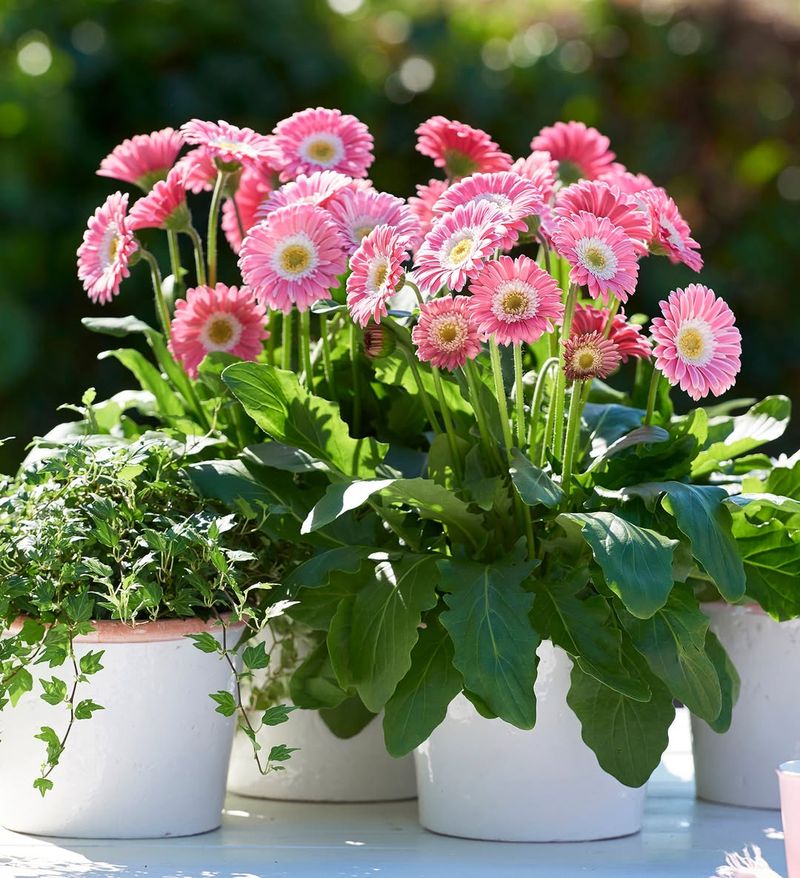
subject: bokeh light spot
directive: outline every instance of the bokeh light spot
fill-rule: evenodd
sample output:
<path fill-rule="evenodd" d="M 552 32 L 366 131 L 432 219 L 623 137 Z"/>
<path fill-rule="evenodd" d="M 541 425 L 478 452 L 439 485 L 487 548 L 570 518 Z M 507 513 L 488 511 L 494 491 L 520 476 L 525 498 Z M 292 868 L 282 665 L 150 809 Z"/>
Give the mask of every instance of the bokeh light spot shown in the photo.
<path fill-rule="evenodd" d="M 46 73 L 50 69 L 52 62 L 52 53 L 44 35 L 38 32 L 32 32 L 21 39 L 17 53 L 17 64 L 22 72 L 31 76 L 40 76 Z"/>
<path fill-rule="evenodd" d="M 585 41 L 576 39 L 567 41 L 561 48 L 558 55 L 558 59 L 561 66 L 566 72 L 577 74 L 584 72 L 590 67 L 593 59 L 593 55 L 590 47 Z"/>
<path fill-rule="evenodd" d="M 82 53 L 90 55 L 99 52 L 104 46 L 106 42 L 106 31 L 97 21 L 86 20 L 78 23 L 72 30 L 71 35 L 71 41 L 74 47 Z"/>
<path fill-rule="evenodd" d="M 800 201 L 800 166 L 788 166 L 782 170 L 777 179 L 777 187 L 780 194 L 784 199 L 791 201 Z"/>
<path fill-rule="evenodd" d="M 363 0 L 327 0 L 329 7 L 335 12 L 342 15 L 349 15 L 358 11 L 363 4 Z"/>
<path fill-rule="evenodd" d="M 697 52 L 702 43 L 702 33 L 699 27 L 692 22 L 683 20 L 676 23 L 669 30 L 667 36 L 667 43 L 670 49 L 677 54 L 684 55 L 689 55 Z"/>
<path fill-rule="evenodd" d="M 409 37 L 411 30 L 411 23 L 409 17 L 404 13 L 398 10 L 391 10 L 379 16 L 376 20 L 375 25 L 376 32 L 379 38 L 383 41 L 390 44 L 400 44 L 405 42 Z"/>
<path fill-rule="evenodd" d="M 399 76 L 401 84 L 410 92 L 417 93 L 428 90 L 432 85 L 435 79 L 435 69 L 432 63 L 424 57 L 414 56 L 404 60 L 400 67 Z"/>

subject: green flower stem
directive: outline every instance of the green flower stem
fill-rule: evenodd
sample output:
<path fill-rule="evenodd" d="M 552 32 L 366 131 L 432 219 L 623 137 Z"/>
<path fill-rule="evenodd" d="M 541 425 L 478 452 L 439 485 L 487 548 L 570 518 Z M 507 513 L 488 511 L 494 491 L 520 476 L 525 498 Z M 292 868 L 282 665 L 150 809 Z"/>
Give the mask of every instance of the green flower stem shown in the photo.
<path fill-rule="evenodd" d="M 524 398 L 523 369 L 521 343 L 517 342 L 513 346 L 514 376 L 514 397 L 516 412 L 516 431 L 517 447 L 524 452 L 526 436 L 525 423 Z"/>
<path fill-rule="evenodd" d="M 414 293 L 418 303 L 421 307 L 425 304 L 418 286 L 413 282 L 406 277 L 403 285 L 411 288 Z"/>
<path fill-rule="evenodd" d="M 292 346 L 293 324 L 293 312 L 291 311 L 283 316 L 282 320 L 281 343 L 281 369 L 292 371 Z"/>
<path fill-rule="evenodd" d="M 228 175 L 223 171 L 218 171 L 212 196 L 208 220 L 207 242 L 208 250 L 207 258 L 208 264 L 208 282 L 211 287 L 215 286 L 217 279 L 217 235 L 219 223 L 219 215 L 225 182 Z"/>
<path fill-rule="evenodd" d="M 418 364 L 415 357 L 415 354 L 402 344 L 399 345 L 408 363 L 419 392 L 420 397 L 426 416 L 434 432 L 439 433 L 443 432 L 442 427 L 439 422 L 423 384 Z"/>
<path fill-rule="evenodd" d="M 240 211 L 240 210 L 234 194 L 231 198 L 233 205 L 239 233 L 241 239 L 243 242 L 245 235 L 245 231 Z"/>
<path fill-rule="evenodd" d="M 351 322 L 349 328 L 349 340 L 353 394 L 353 407 L 352 412 L 353 418 L 352 431 L 356 436 L 360 433 L 361 419 L 361 397 L 360 378 L 358 366 L 358 358 L 359 346 L 358 331 L 355 323 Z"/>
<path fill-rule="evenodd" d="M 544 465 L 546 457 L 546 453 L 553 430 L 556 406 L 555 405 L 555 396 L 558 379 L 558 374 L 552 378 L 550 385 L 550 391 L 548 409 L 544 432 L 538 454 L 538 460 L 534 461 L 540 468 Z M 560 364 L 560 359 L 557 358 L 555 363 Z"/>
<path fill-rule="evenodd" d="M 613 324 L 614 319 L 619 309 L 620 305 L 620 300 L 615 298 L 609 310 L 609 314 L 603 333 L 604 338 L 609 338 Z"/>
<path fill-rule="evenodd" d="M 168 228 L 167 234 L 172 275 L 173 275 L 173 293 L 175 298 L 182 297 L 185 290 L 178 237 L 178 233 Z"/>
<path fill-rule="evenodd" d="M 269 311 L 267 317 L 267 328 L 269 333 L 266 347 L 267 361 L 269 365 L 275 366 L 275 336 L 277 328 L 277 313 L 273 311 Z"/>
<path fill-rule="evenodd" d="M 513 447 L 513 441 L 509 417 L 506 394 L 503 379 L 499 348 L 494 337 L 490 337 L 489 346 L 494 383 L 499 415 L 504 442 L 508 451 Z"/>
<path fill-rule="evenodd" d="M 191 238 L 193 245 L 195 263 L 195 267 L 197 284 L 201 286 L 206 285 L 206 275 L 202 240 L 198 232 L 193 226 L 189 226 L 187 233 Z"/>
<path fill-rule="evenodd" d="M 549 357 L 542 365 L 538 373 L 531 404 L 528 437 L 531 461 L 536 463 L 538 446 L 535 427 L 538 422 L 543 401 L 545 382 L 549 372 L 554 366 L 558 366 L 560 360 L 556 357 Z M 546 434 L 542 435 L 542 444 L 544 444 Z"/>
<path fill-rule="evenodd" d="M 330 329 L 328 317 L 324 314 L 320 316 L 320 337 L 322 348 L 323 371 L 328 390 L 328 394 L 332 402 L 337 402 L 337 396 L 334 378 L 329 335 Z"/>
<path fill-rule="evenodd" d="M 571 485 L 572 471 L 577 441 L 579 433 L 581 414 L 583 406 L 582 401 L 584 381 L 576 381 L 573 386 L 571 396 L 568 419 L 565 448 L 564 463 L 562 473 L 562 489 L 567 497 L 569 497 Z"/>
<path fill-rule="evenodd" d="M 454 473 L 459 484 L 463 481 L 463 472 L 461 466 L 455 432 L 448 406 L 445 400 L 439 369 L 431 364 L 431 370 L 433 377 L 439 406 L 444 423 L 452 459 Z"/>
<path fill-rule="evenodd" d="M 558 370 L 556 388 L 553 403 L 554 412 L 553 425 L 553 442 L 552 447 L 554 455 L 557 459 L 562 459 L 564 447 L 564 410 L 566 391 L 566 377 L 563 367 Z M 563 357 L 563 348 L 570 336 L 571 329 L 578 293 L 577 285 L 571 284 L 568 292 L 561 332 L 560 352 Z"/>
<path fill-rule="evenodd" d="M 313 381 L 311 355 L 311 340 L 310 311 L 306 310 L 300 313 L 299 324 L 299 338 L 300 356 L 302 363 L 303 372 L 301 376 L 306 387 L 313 392 Z"/>
<path fill-rule="evenodd" d="M 162 284 L 162 280 L 157 260 L 153 254 L 143 248 L 140 248 L 141 257 L 146 260 L 149 266 L 154 293 L 155 309 L 164 334 L 166 338 L 170 338 L 170 321 L 169 312 L 163 295 Z"/>
<path fill-rule="evenodd" d="M 503 464 L 496 445 L 487 424 L 486 416 L 480 403 L 479 387 L 475 364 L 472 360 L 467 359 L 464 366 L 464 371 L 470 394 L 470 402 L 475 413 L 482 443 L 487 454 L 495 463 L 499 469 L 503 469 Z"/>
<path fill-rule="evenodd" d="M 654 367 L 649 388 L 646 413 L 643 421 L 644 425 L 650 425 L 653 417 L 656 400 L 661 379 L 661 372 Z"/>

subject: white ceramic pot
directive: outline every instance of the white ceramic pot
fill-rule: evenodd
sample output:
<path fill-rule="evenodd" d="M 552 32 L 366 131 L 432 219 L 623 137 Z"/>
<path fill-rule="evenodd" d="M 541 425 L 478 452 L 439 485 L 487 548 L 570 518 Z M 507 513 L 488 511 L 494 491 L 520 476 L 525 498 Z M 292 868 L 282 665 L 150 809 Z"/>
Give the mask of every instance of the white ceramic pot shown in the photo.
<path fill-rule="evenodd" d="M 566 703 L 571 666 L 568 655 L 548 642 L 543 642 L 538 649 L 540 661 L 535 688 L 537 699 L 537 721 L 534 730 L 524 731 L 504 722 L 482 718 L 462 694 L 450 704 L 445 720 L 415 752 L 420 822 L 425 828 L 441 834 L 484 840 L 538 842 L 595 840 L 636 834 L 641 828 L 646 787 L 635 789 L 624 786 L 601 769 L 593 752 L 583 743 L 579 722 Z"/>
<path fill-rule="evenodd" d="M 800 759 L 800 700 L 796 683 L 800 677 L 800 620 L 778 623 L 756 606 L 735 606 L 719 603 L 703 605 L 714 631 L 727 651 L 741 678 L 741 689 L 739 699 L 733 710 L 731 728 L 722 735 L 713 732 L 704 721 L 692 717 L 693 742 L 697 796 L 703 799 L 737 806 L 776 809 L 780 807 L 779 788 L 775 769 L 783 762 Z"/>
<path fill-rule="evenodd" d="M 315 710 L 296 710 L 290 714 L 288 722 L 276 727 L 264 727 L 257 737 L 265 753 L 275 744 L 285 743 L 299 749 L 285 765 L 285 770 L 261 775 L 255 764 L 249 740 L 241 733 L 236 733 L 228 778 L 228 790 L 236 794 L 260 798 L 291 801 L 332 802 L 359 802 L 390 801 L 414 798 L 416 794 L 413 757 L 409 756 L 398 759 L 389 756 L 385 749 L 380 716 L 374 720 L 358 734 L 348 739 L 338 738 L 330 731 Z M 253 714 L 254 725 L 258 717 Z"/>
<path fill-rule="evenodd" d="M 233 688 L 233 675 L 227 662 L 215 654 L 202 653 L 185 634 L 207 630 L 220 639 L 221 629 L 197 620 L 170 620 L 131 627 L 112 622 L 98 622 L 94 633 L 75 640 L 77 660 L 88 651 L 104 650 L 103 669 L 77 688 L 77 699 L 90 698 L 105 708 L 86 720 L 75 721 L 60 762 L 50 776 L 55 786 L 43 797 L 32 786 L 43 761 L 45 743 L 33 737 L 43 725 L 51 726 L 62 736 L 69 718 L 64 704 L 53 707 L 39 699 L 40 685 L 35 677 L 33 692 L 26 693 L 14 708 L 7 706 L 0 714 L 0 825 L 19 832 L 77 838 L 136 838 L 192 835 L 212 830 L 220 825 L 234 720 L 217 714 L 209 693 Z M 41 664 L 36 670 L 41 677 L 57 676 L 71 685 L 69 664 L 52 670 Z M 228 632 L 229 643 L 235 641 L 236 633 Z"/>

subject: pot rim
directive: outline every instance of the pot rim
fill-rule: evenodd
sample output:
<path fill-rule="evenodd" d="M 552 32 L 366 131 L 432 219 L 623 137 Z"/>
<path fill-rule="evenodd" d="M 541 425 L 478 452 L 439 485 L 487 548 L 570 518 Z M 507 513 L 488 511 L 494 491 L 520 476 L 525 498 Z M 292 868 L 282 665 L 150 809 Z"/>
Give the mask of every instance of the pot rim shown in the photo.
<path fill-rule="evenodd" d="M 222 623 L 217 619 L 202 620 L 198 617 L 182 618 L 140 622 L 131 624 L 126 622 L 111 620 L 91 620 L 95 630 L 89 634 L 76 636 L 73 640 L 77 643 L 123 643 L 127 644 L 159 642 L 181 640 L 188 635 L 197 633 L 218 631 L 231 617 L 232 613 L 226 613 L 221 615 Z M 26 617 L 20 616 L 11 625 L 8 630 L 13 634 L 19 633 Z M 245 622 L 240 620 L 226 625 L 227 629 L 236 631 L 244 627 Z"/>

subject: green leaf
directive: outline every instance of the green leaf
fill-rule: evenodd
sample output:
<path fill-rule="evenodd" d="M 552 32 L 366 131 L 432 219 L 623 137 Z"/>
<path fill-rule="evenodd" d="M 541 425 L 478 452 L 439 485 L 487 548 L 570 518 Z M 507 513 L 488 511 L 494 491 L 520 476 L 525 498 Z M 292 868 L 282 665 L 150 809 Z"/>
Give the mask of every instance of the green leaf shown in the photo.
<path fill-rule="evenodd" d="M 77 704 L 75 708 L 75 719 L 78 720 L 90 719 L 94 712 L 105 709 L 102 706 L 97 704 L 90 699 L 84 699 Z"/>
<path fill-rule="evenodd" d="M 735 509 L 741 508 L 753 512 L 765 507 L 790 514 L 800 514 L 800 500 L 768 493 L 744 493 L 727 497 L 723 502 L 730 508 Z"/>
<path fill-rule="evenodd" d="M 283 744 L 278 745 L 274 745 L 269 752 L 268 761 L 271 762 L 284 762 L 289 760 L 293 752 L 297 752 L 298 748 L 290 748 Z"/>
<path fill-rule="evenodd" d="M 212 653 L 221 652 L 222 648 L 221 645 L 211 633 L 207 632 L 200 632 L 202 633 L 186 635 L 194 642 L 195 647 L 205 653 L 211 654 Z"/>
<path fill-rule="evenodd" d="M 340 516 L 361 506 L 375 494 L 394 483 L 393 479 L 376 480 L 332 483 L 327 489 L 322 499 L 314 506 L 301 526 L 301 533 L 306 534 L 317 530 L 334 521 Z"/>
<path fill-rule="evenodd" d="M 7 684 L 8 697 L 13 708 L 15 707 L 22 695 L 32 690 L 33 686 L 33 678 L 29 671 L 24 667 L 19 666 L 12 674 L 10 679 Z"/>
<path fill-rule="evenodd" d="M 319 714 L 324 723 L 335 736 L 344 739 L 352 738 L 359 733 L 371 722 L 375 719 L 376 714 L 368 710 L 358 696 L 348 698 L 335 708 L 328 708 L 320 709 Z"/>
<path fill-rule="evenodd" d="M 289 714 L 297 708 L 292 705 L 280 704 L 271 707 L 264 711 L 261 717 L 261 723 L 265 726 L 276 726 L 287 722 L 289 718 Z"/>
<path fill-rule="evenodd" d="M 166 419 L 183 417 L 184 413 L 184 408 L 174 391 L 156 368 L 138 351 L 131 349 L 118 349 L 101 353 L 99 359 L 115 358 L 131 372 L 139 383 L 142 389 L 153 394 L 161 416 Z"/>
<path fill-rule="evenodd" d="M 454 644 L 454 665 L 462 673 L 465 688 L 475 693 L 498 716 L 515 726 L 525 729 L 533 728 L 536 717 L 536 705 L 533 690 L 538 662 L 536 651 L 541 639 L 528 620 L 534 597 L 521 586 L 534 568 L 533 562 L 518 562 L 514 557 L 486 565 L 471 561 L 449 560 L 438 562 L 443 577 L 440 587 L 449 592 L 445 599 L 449 609 L 440 617 Z"/>
<path fill-rule="evenodd" d="M 46 630 L 45 626 L 40 622 L 31 618 L 26 618 L 18 635 L 19 639 L 24 643 L 28 645 L 33 645 L 39 643 L 45 634 Z"/>
<path fill-rule="evenodd" d="M 315 472 L 330 473 L 331 469 L 326 463 L 313 457 L 302 450 L 277 442 L 269 442 L 249 446 L 243 450 L 244 456 L 264 466 L 294 473 Z"/>
<path fill-rule="evenodd" d="M 373 366 L 378 381 L 382 384 L 402 387 L 406 393 L 415 398 L 419 397 L 420 393 L 419 387 L 407 360 L 400 350 L 395 350 L 392 354 L 374 361 Z M 442 375 L 441 384 L 448 411 L 473 416 L 472 408 L 462 396 L 458 386 L 455 382 Z M 428 369 L 420 369 L 419 374 L 424 390 L 434 408 L 438 411 L 439 404 L 433 376 Z"/>
<path fill-rule="evenodd" d="M 40 732 L 33 737 L 44 742 L 47 746 L 47 764 L 56 765 L 63 751 L 63 747 L 59 737 L 53 728 L 45 726 L 40 728 Z"/>
<path fill-rule="evenodd" d="M 592 465 L 592 470 L 604 461 L 627 448 L 642 444 L 667 442 L 670 437 L 669 432 L 661 427 L 650 425 L 638 427 L 610 444 L 601 454 L 596 457 Z"/>
<path fill-rule="evenodd" d="M 333 671 L 327 645 L 324 640 L 313 650 L 295 671 L 290 681 L 290 698 L 297 707 L 306 709 L 333 708 L 345 701 L 347 694 L 340 687 Z"/>
<path fill-rule="evenodd" d="M 583 741 L 593 750 L 601 767 L 626 786 L 637 788 L 645 784 L 657 766 L 668 743 L 668 731 L 675 714 L 671 694 L 658 680 L 648 680 L 652 693 L 651 699 L 645 702 L 632 700 L 604 685 L 575 665 L 572 670 L 570 691 L 567 696 L 567 703 L 580 721 Z"/>
<path fill-rule="evenodd" d="M 40 696 L 42 700 L 51 705 L 58 705 L 67 699 L 67 694 L 68 690 L 65 682 L 54 677 L 50 680 L 40 679 L 40 683 L 44 693 Z"/>
<path fill-rule="evenodd" d="M 267 668 L 270 662 L 270 657 L 266 650 L 266 644 L 260 640 L 257 644 L 246 646 L 242 653 L 242 660 L 245 667 L 249 670 L 255 670 Z"/>
<path fill-rule="evenodd" d="M 367 708 L 375 713 L 383 708 L 411 666 L 411 652 L 418 639 L 422 612 L 433 607 L 437 602 L 436 587 L 438 579 L 435 556 L 408 555 L 396 561 L 390 560 L 379 563 L 375 569 L 374 579 L 356 595 L 353 605 L 350 660 L 352 683 Z"/>
<path fill-rule="evenodd" d="M 240 363 L 228 367 L 223 373 L 223 379 L 259 427 L 276 441 L 301 449 L 312 457 L 330 465 L 345 475 L 357 478 L 366 478 L 374 475 L 389 447 L 371 438 L 352 439 L 336 404 L 310 394 L 301 386 L 296 375 L 292 372 L 277 369 L 266 364 Z"/>
<path fill-rule="evenodd" d="M 79 665 L 81 673 L 89 676 L 94 674 L 103 669 L 103 665 L 101 664 L 101 660 L 104 654 L 104 650 L 98 651 L 89 651 L 80 658 Z"/>
<path fill-rule="evenodd" d="M 288 614 L 291 618 L 315 630 L 327 631 L 338 608 L 344 600 L 351 597 L 373 580 L 374 574 L 372 565 L 365 565 L 355 573 L 343 572 L 331 572 L 317 587 L 304 589 L 297 604 L 289 609 Z"/>
<path fill-rule="evenodd" d="M 710 474 L 716 470 L 721 462 L 737 457 L 783 435 L 788 424 L 791 412 L 791 403 L 786 396 L 770 396 L 752 406 L 745 414 L 734 417 L 713 418 L 709 423 L 708 445 L 696 456 L 692 466 L 692 477 L 697 478 Z"/>
<path fill-rule="evenodd" d="M 53 781 L 43 777 L 40 777 L 34 780 L 33 785 L 34 789 L 38 790 L 43 798 L 47 792 L 53 788 Z"/>
<path fill-rule="evenodd" d="M 629 612 L 640 618 L 648 618 L 665 604 L 673 585 L 673 552 L 679 541 L 666 538 L 656 531 L 633 524 L 613 513 L 600 511 L 589 513 L 563 513 L 557 517 L 558 523 L 572 522 L 580 528 L 583 537 L 589 545 L 609 587 L 622 600 Z"/>
<path fill-rule="evenodd" d="M 710 727 L 717 733 L 724 733 L 730 728 L 733 708 L 738 698 L 740 689 L 740 678 L 730 658 L 719 640 L 710 629 L 707 634 L 706 645 L 706 651 L 717 672 L 720 684 L 722 697 L 722 706 L 719 716 L 714 720 L 709 722 Z"/>
<path fill-rule="evenodd" d="M 357 572 L 366 558 L 375 551 L 373 547 L 359 546 L 340 546 L 317 554 L 296 568 L 284 578 L 284 583 L 288 590 L 293 590 L 298 587 L 316 588 L 325 585 L 333 572 Z"/>
<path fill-rule="evenodd" d="M 218 704 L 216 711 L 224 716 L 229 717 L 233 715 L 237 709 L 237 704 L 232 694 L 225 690 L 221 690 L 210 694 L 210 698 Z"/>
<path fill-rule="evenodd" d="M 63 601 L 63 605 L 69 619 L 73 622 L 85 622 L 91 620 L 94 608 L 94 599 L 86 592 L 80 592 L 76 594 L 70 594 L 65 597 Z"/>
<path fill-rule="evenodd" d="M 619 616 L 638 651 L 644 656 L 652 672 L 666 684 L 673 696 L 679 699 L 696 715 L 708 721 L 716 720 L 722 709 L 722 693 L 716 668 L 706 652 L 706 638 L 709 622 L 700 609 L 690 587 L 682 585 L 674 587 L 667 605 L 646 621 L 623 613 Z"/>
<path fill-rule="evenodd" d="M 444 720 L 449 704 L 462 689 L 462 677 L 453 665 L 454 652 L 452 642 L 447 632 L 435 617 L 431 617 L 426 623 L 411 654 L 411 668 L 398 685 L 393 695 L 385 706 L 383 725 L 386 748 L 391 755 L 398 757 L 408 753 L 428 738 L 433 730 Z"/>
<path fill-rule="evenodd" d="M 85 317 L 81 319 L 82 325 L 89 330 L 96 333 L 118 337 L 122 337 L 137 333 L 147 334 L 155 331 L 152 327 L 132 315 L 119 318 L 97 317 Z"/>
<path fill-rule="evenodd" d="M 353 611 L 355 596 L 350 596 L 341 601 L 331 619 L 328 629 L 326 640 L 330 662 L 333 672 L 340 687 L 344 691 L 352 690 L 351 650 Z"/>
<path fill-rule="evenodd" d="M 519 495 L 525 504 L 530 506 L 543 505 L 549 508 L 556 508 L 562 501 L 564 496 L 561 487 L 554 482 L 543 470 L 533 464 L 522 452 L 515 448 L 511 453 L 513 463 L 509 470 L 512 481 Z"/>

